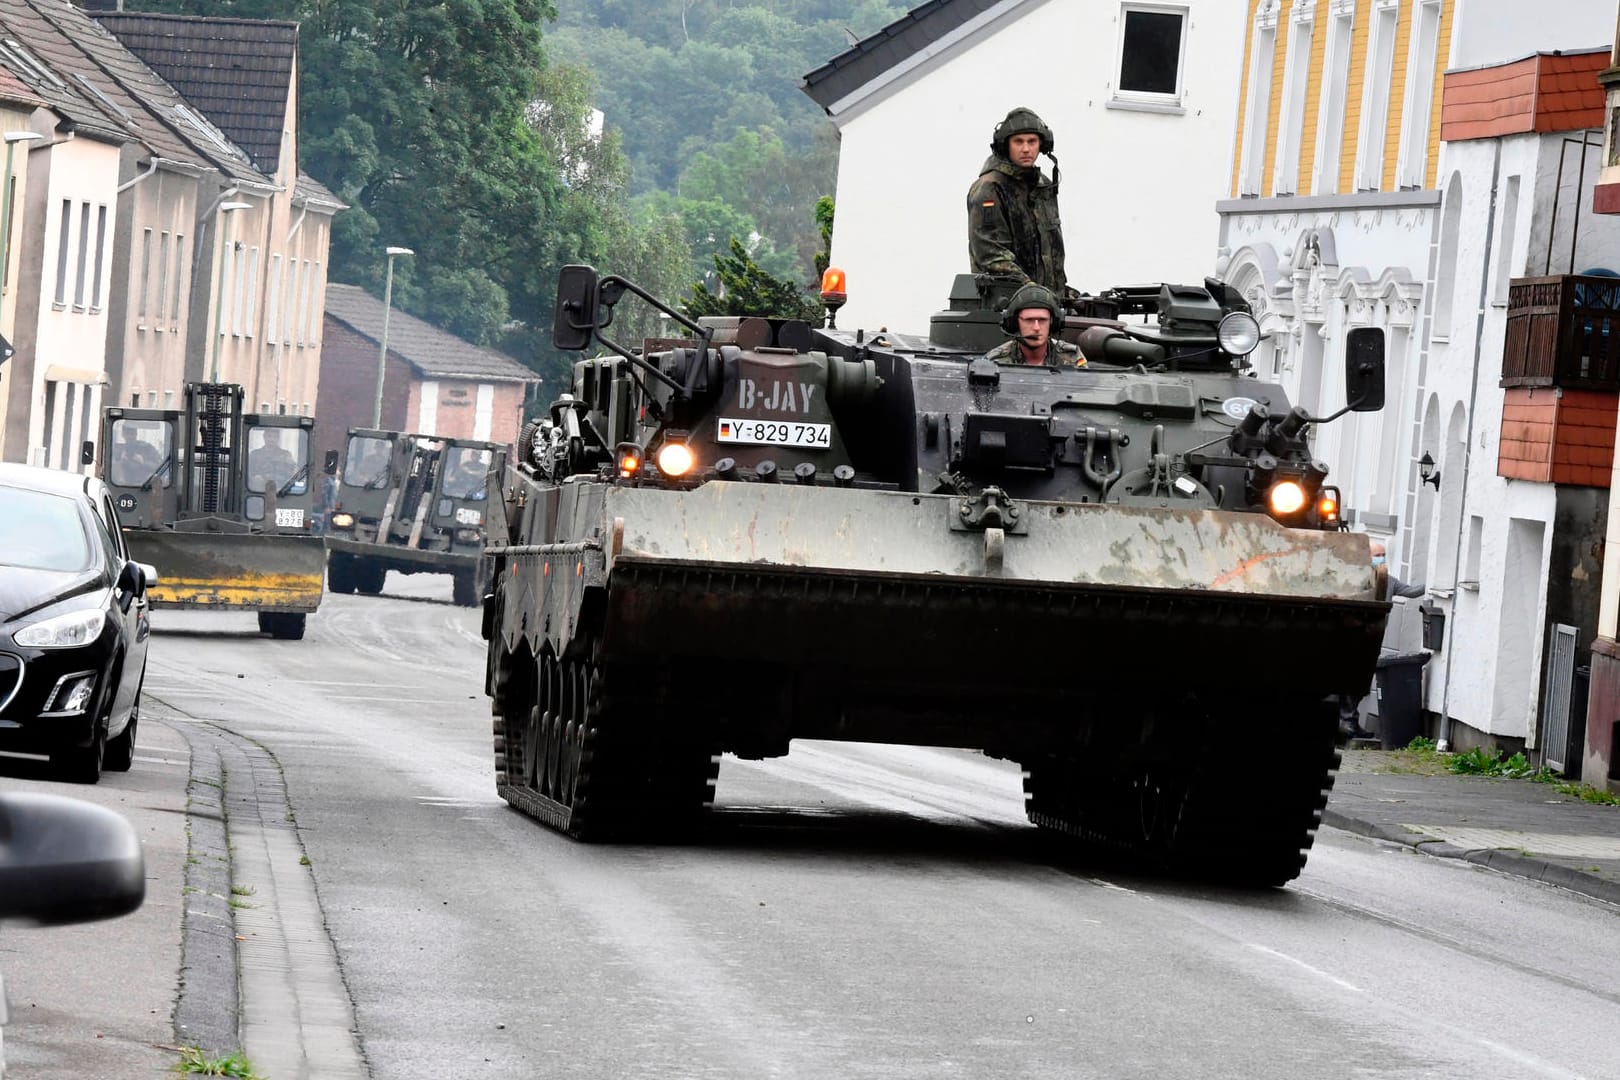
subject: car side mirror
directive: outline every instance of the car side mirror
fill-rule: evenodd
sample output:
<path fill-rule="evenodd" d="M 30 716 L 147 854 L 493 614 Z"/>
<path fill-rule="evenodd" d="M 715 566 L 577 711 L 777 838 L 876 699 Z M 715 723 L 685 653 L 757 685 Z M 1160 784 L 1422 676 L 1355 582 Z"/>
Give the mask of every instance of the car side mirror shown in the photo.
<path fill-rule="evenodd" d="M 335 476 L 339 465 L 339 453 L 335 450 L 329 450 L 325 452 L 323 467 L 324 474 L 330 476 Z"/>
<path fill-rule="evenodd" d="M 93 441 L 87 440 L 82 443 L 80 456 L 81 464 L 88 465 L 94 464 L 96 458 L 95 453 L 96 447 Z"/>
<path fill-rule="evenodd" d="M 142 591 L 148 590 L 155 586 L 159 583 L 160 579 L 158 572 L 155 566 L 151 564 L 138 564 L 140 568 L 143 580 Z"/>
<path fill-rule="evenodd" d="M 142 905 L 145 889 L 144 859 L 135 830 L 124 817 L 105 807 L 63 796 L 29 792 L 0 793 L 0 919 L 17 919 L 40 925 L 60 925 L 111 918 L 130 913 Z"/>
<path fill-rule="evenodd" d="M 1382 410 L 1385 403 L 1385 331 L 1376 327 L 1357 327 L 1350 330 L 1346 337 L 1345 390 L 1347 407 L 1350 411 L 1367 412 Z"/>
<path fill-rule="evenodd" d="M 563 267 L 559 272 L 554 312 L 553 341 L 555 348 L 564 351 L 579 351 L 588 346 L 598 325 L 599 308 L 598 275 L 594 268 L 587 265 L 572 264 Z"/>

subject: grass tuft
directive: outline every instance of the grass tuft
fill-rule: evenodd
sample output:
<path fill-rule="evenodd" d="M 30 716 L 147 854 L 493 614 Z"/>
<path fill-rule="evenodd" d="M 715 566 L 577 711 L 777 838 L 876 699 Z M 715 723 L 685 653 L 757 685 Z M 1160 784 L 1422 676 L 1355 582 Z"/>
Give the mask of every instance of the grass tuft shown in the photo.
<path fill-rule="evenodd" d="M 223 1057 L 210 1058 L 198 1047 L 181 1047 L 181 1058 L 173 1068 L 174 1073 L 235 1078 L 239 1080 L 265 1080 L 255 1070 L 243 1054 L 239 1051 Z"/>

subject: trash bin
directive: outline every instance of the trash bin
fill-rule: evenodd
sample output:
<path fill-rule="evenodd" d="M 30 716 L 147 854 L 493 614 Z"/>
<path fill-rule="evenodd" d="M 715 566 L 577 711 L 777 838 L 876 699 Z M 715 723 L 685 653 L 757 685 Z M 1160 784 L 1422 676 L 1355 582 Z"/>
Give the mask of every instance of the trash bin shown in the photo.
<path fill-rule="evenodd" d="M 1385 652 L 1376 664 L 1376 683 L 1378 698 L 1378 732 L 1381 748 L 1387 750 L 1404 748 L 1422 732 L 1422 670 L 1432 654 L 1428 652 L 1406 653 Z"/>

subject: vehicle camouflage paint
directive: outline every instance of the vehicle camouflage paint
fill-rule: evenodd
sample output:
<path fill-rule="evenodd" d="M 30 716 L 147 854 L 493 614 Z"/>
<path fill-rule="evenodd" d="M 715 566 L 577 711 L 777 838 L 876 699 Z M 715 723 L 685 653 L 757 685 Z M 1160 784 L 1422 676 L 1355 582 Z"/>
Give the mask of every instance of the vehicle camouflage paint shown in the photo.
<path fill-rule="evenodd" d="M 260 630 L 280 639 L 302 639 L 307 614 L 317 610 L 322 596 L 325 547 L 313 530 L 314 486 L 310 465 L 312 417 L 243 413 L 243 389 L 235 384 L 187 383 L 183 409 L 105 408 L 101 436 L 101 472 L 111 490 L 135 560 L 157 567 L 159 582 L 147 594 L 155 607 L 257 611 Z"/>
<path fill-rule="evenodd" d="M 576 363 L 574 384 L 520 440 L 488 549 L 495 585 L 484 610 L 497 791 L 509 804 L 581 840 L 660 832 L 692 822 L 711 800 L 721 752 L 754 759 L 785 754 L 795 737 L 973 748 L 1023 766 L 1028 816 L 1041 828 L 1190 872 L 1277 885 L 1300 873 L 1340 758 L 1339 694 L 1362 695 L 1373 676 L 1386 616 L 1364 536 L 1341 531 L 1336 492 L 1310 451 L 1311 418 L 1247 369 L 1259 329 L 1240 297 L 1219 282 L 1110 291 L 1064 322 L 1090 361 L 1081 368 L 1005 366 L 983 355 L 1009 336 L 988 301 L 995 284 L 961 279 L 928 337 L 840 330 L 771 319 L 687 320 L 624 279 L 570 266 L 560 276 L 554 341 L 565 350 L 601 343 L 612 354 Z M 626 292 L 656 305 L 694 336 L 627 350 L 604 333 Z M 1382 407 L 1384 342 L 1377 331 L 1353 332 L 1345 396 L 1356 410 Z"/>
<path fill-rule="evenodd" d="M 484 592 L 483 563 L 485 509 L 489 496 L 488 475 L 504 472 L 508 448 L 492 442 L 358 428 L 348 435 L 344 466 L 326 531 L 329 585 L 336 592 L 380 593 L 387 572 L 451 574 L 455 604 L 475 607 Z"/>

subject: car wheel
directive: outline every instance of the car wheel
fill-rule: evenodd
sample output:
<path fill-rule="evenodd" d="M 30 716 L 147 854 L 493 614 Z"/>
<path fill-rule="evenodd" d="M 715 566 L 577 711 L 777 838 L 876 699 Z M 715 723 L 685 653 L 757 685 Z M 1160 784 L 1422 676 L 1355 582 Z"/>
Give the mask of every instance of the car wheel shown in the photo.
<path fill-rule="evenodd" d="M 273 634 L 276 621 L 276 614 L 261 611 L 257 613 L 258 628 L 260 633 L 269 633 Z"/>
<path fill-rule="evenodd" d="M 104 720 L 98 720 L 93 739 L 88 747 L 69 747 L 51 754 L 51 765 L 61 779 L 71 783 L 96 784 L 101 777 L 106 747 L 106 726 Z"/>
<path fill-rule="evenodd" d="M 355 592 L 356 584 L 353 559 L 345 554 L 333 552 L 329 560 L 328 569 L 328 588 L 336 593 L 351 594 Z"/>
<path fill-rule="evenodd" d="M 370 595 L 375 595 L 381 592 L 385 583 L 387 570 L 385 566 L 374 562 L 356 562 L 355 569 L 356 588 L 359 592 Z"/>
<path fill-rule="evenodd" d="M 478 606 L 481 600 L 481 596 L 474 570 L 469 570 L 455 572 L 453 576 L 453 601 L 457 606 L 471 607 Z"/>
<path fill-rule="evenodd" d="M 132 767 L 140 710 L 141 692 L 138 688 L 131 710 L 127 724 L 120 734 L 107 741 L 104 753 L 103 768 L 109 771 L 124 772 Z"/>

